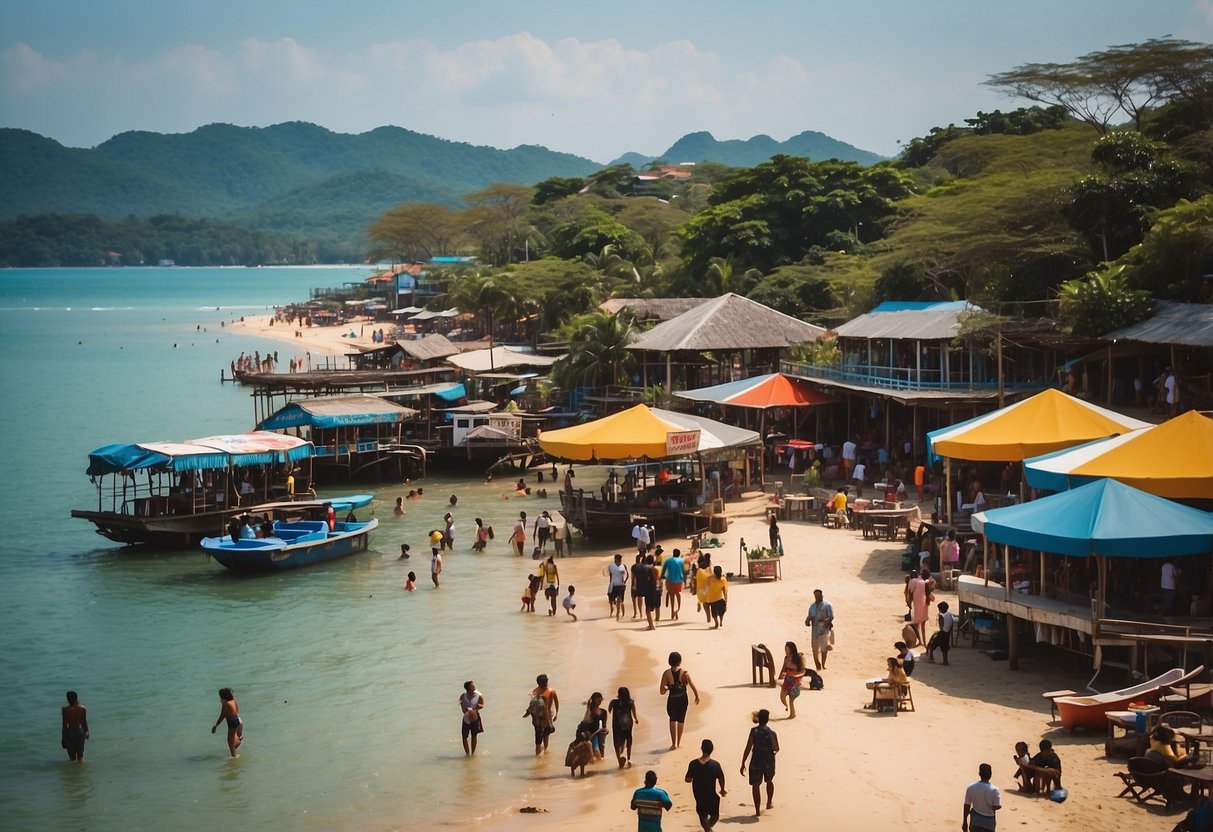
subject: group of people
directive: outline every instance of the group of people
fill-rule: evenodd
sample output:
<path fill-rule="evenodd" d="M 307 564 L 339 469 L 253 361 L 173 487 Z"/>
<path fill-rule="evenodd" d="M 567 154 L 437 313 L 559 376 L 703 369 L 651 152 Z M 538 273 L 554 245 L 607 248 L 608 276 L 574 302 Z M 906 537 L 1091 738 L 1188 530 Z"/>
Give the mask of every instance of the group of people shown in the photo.
<path fill-rule="evenodd" d="M 663 606 L 669 610 L 670 621 L 679 620 L 684 588 L 695 594 L 698 610 L 704 613 L 706 622 L 714 629 L 721 627 L 727 607 L 728 581 L 720 566 L 712 566 L 710 553 L 703 550 L 684 554 L 676 547 L 668 557 L 661 545 L 654 545 L 647 535 L 637 538 L 637 552 L 631 566 L 623 564 L 623 554 L 616 554 L 604 570 L 608 578 L 607 593 L 610 615 L 621 621 L 626 611 L 625 598 L 630 588 L 633 621 L 643 616 L 650 631 L 660 622 Z"/>

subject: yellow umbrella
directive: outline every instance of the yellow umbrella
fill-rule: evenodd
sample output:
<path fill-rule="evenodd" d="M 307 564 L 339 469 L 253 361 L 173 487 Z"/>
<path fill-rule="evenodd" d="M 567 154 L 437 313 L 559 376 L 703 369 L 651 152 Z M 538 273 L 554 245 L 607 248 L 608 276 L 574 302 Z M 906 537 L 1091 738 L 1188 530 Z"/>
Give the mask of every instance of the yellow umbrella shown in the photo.
<path fill-rule="evenodd" d="M 1094 405 L 1050 388 L 1030 398 L 993 412 L 928 434 L 928 439 L 934 454 L 943 457 L 973 461 L 1017 461 L 1149 426 L 1143 422 Z"/>
<path fill-rule="evenodd" d="M 658 459 L 703 451 L 758 443 L 760 439 L 757 433 L 696 416 L 651 408 L 640 404 L 626 410 L 583 424 L 567 428 L 543 432 L 538 438 L 542 449 L 555 458 L 581 462 L 647 458 Z M 680 443 L 680 451 L 670 454 L 667 443 L 672 433 L 691 443 Z"/>
<path fill-rule="evenodd" d="M 1171 498 L 1198 498 L 1213 499 L 1213 420 L 1195 411 L 1189 411 L 1162 424 L 1136 434 L 1129 440 L 1070 470 L 1069 476 L 1082 479 L 1108 477 L 1155 495 Z"/>

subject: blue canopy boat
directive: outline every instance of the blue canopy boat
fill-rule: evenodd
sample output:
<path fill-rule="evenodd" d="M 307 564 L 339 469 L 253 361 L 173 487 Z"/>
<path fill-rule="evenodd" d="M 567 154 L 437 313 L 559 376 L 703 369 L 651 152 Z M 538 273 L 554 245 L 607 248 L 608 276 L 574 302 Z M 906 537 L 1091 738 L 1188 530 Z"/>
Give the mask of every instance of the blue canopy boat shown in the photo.
<path fill-rule="evenodd" d="M 190 547 L 207 534 L 221 533 L 229 517 L 277 498 L 293 498 L 299 465 L 313 456 L 314 446 L 304 439 L 270 432 L 255 432 L 242 434 L 220 435 L 179 442 L 152 442 L 106 445 L 91 452 L 86 472 L 97 488 L 97 510 L 73 510 L 70 515 L 95 523 L 97 533 L 125 545 L 147 543 L 173 548 Z"/>
<path fill-rule="evenodd" d="M 378 525 L 378 521 L 373 518 L 367 521 L 335 522 L 332 530 L 324 519 L 280 520 L 273 522 L 273 535 L 261 538 L 206 537 L 200 542 L 203 550 L 226 568 L 238 571 L 260 572 L 303 567 L 364 551 L 368 548 L 370 534 Z"/>

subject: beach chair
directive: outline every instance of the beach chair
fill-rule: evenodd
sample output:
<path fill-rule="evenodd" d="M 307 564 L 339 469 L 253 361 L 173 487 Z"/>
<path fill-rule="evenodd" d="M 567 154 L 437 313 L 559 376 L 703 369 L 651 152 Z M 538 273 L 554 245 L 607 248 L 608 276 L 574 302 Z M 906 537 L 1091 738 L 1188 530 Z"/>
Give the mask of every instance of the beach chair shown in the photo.
<path fill-rule="evenodd" d="M 1127 772 L 1116 772 L 1114 776 L 1122 780 L 1124 787 L 1118 797 L 1131 796 L 1139 803 L 1145 803 L 1151 800 L 1160 800 L 1169 810 L 1170 804 L 1167 786 L 1167 766 L 1165 762 L 1144 757 L 1130 757 Z"/>
<path fill-rule="evenodd" d="M 776 687 L 776 670 L 773 656 L 770 650 L 766 645 L 760 643 L 751 646 L 752 681 L 752 685 L 764 685 L 770 687 Z"/>

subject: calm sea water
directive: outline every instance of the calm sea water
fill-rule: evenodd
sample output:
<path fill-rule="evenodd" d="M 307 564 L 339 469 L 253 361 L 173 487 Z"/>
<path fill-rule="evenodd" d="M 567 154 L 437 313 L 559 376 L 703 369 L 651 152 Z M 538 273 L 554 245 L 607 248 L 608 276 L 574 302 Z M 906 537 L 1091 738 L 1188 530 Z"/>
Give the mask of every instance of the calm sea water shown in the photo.
<path fill-rule="evenodd" d="M 520 718 L 530 677 L 549 668 L 581 638 L 569 626 L 555 639 L 546 616 L 518 616 L 516 600 L 530 565 L 507 556 L 503 535 L 485 556 L 468 552 L 471 518 L 478 515 L 502 531 L 521 508 L 531 514 L 557 501 L 501 499 L 501 490 L 478 482 L 427 479 L 425 500 L 410 503 L 404 519 L 391 516 L 400 485 L 380 489 L 375 506 L 381 525 L 369 553 L 294 573 L 251 578 L 230 575 L 198 553 L 122 550 L 68 515 L 71 508 L 95 505 L 95 493 L 84 473 L 87 451 L 110 442 L 181 438 L 251 429 L 253 413 L 246 389 L 218 383 L 218 371 L 241 351 L 284 349 L 281 345 L 233 333 L 219 322 L 306 297 L 311 286 L 334 286 L 366 275 L 363 269 L 263 269 L 20 270 L 0 272 L 0 438 L 6 449 L 0 496 L 7 516 L 0 530 L 0 664 L 9 695 L 0 715 L 0 824 L 4 829 L 381 829 L 463 823 L 523 794 L 532 768 L 529 723 Z M 447 558 L 443 590 L 429 590 L 426 532 L 440 523 L 449 492 L 460 493 L 458 550 Z M 488 696 L 483 757 L 465 763 L 459 741 L 457 695 L 471 677 Z M 59 746 L 59 710 L 67 689 L 76 689 L 89 709 L 91 737 L 84 766 L 69 765 Z M 223 734 L 211 735 L 221 685 L 235 689 L 248 727 L 241 758 L 229 760 Z M 419 593 L 401 591 L 408 569 L 418 573 Z M 417 551 L 409 566 L 396 559 L 401 541 Z"/>

